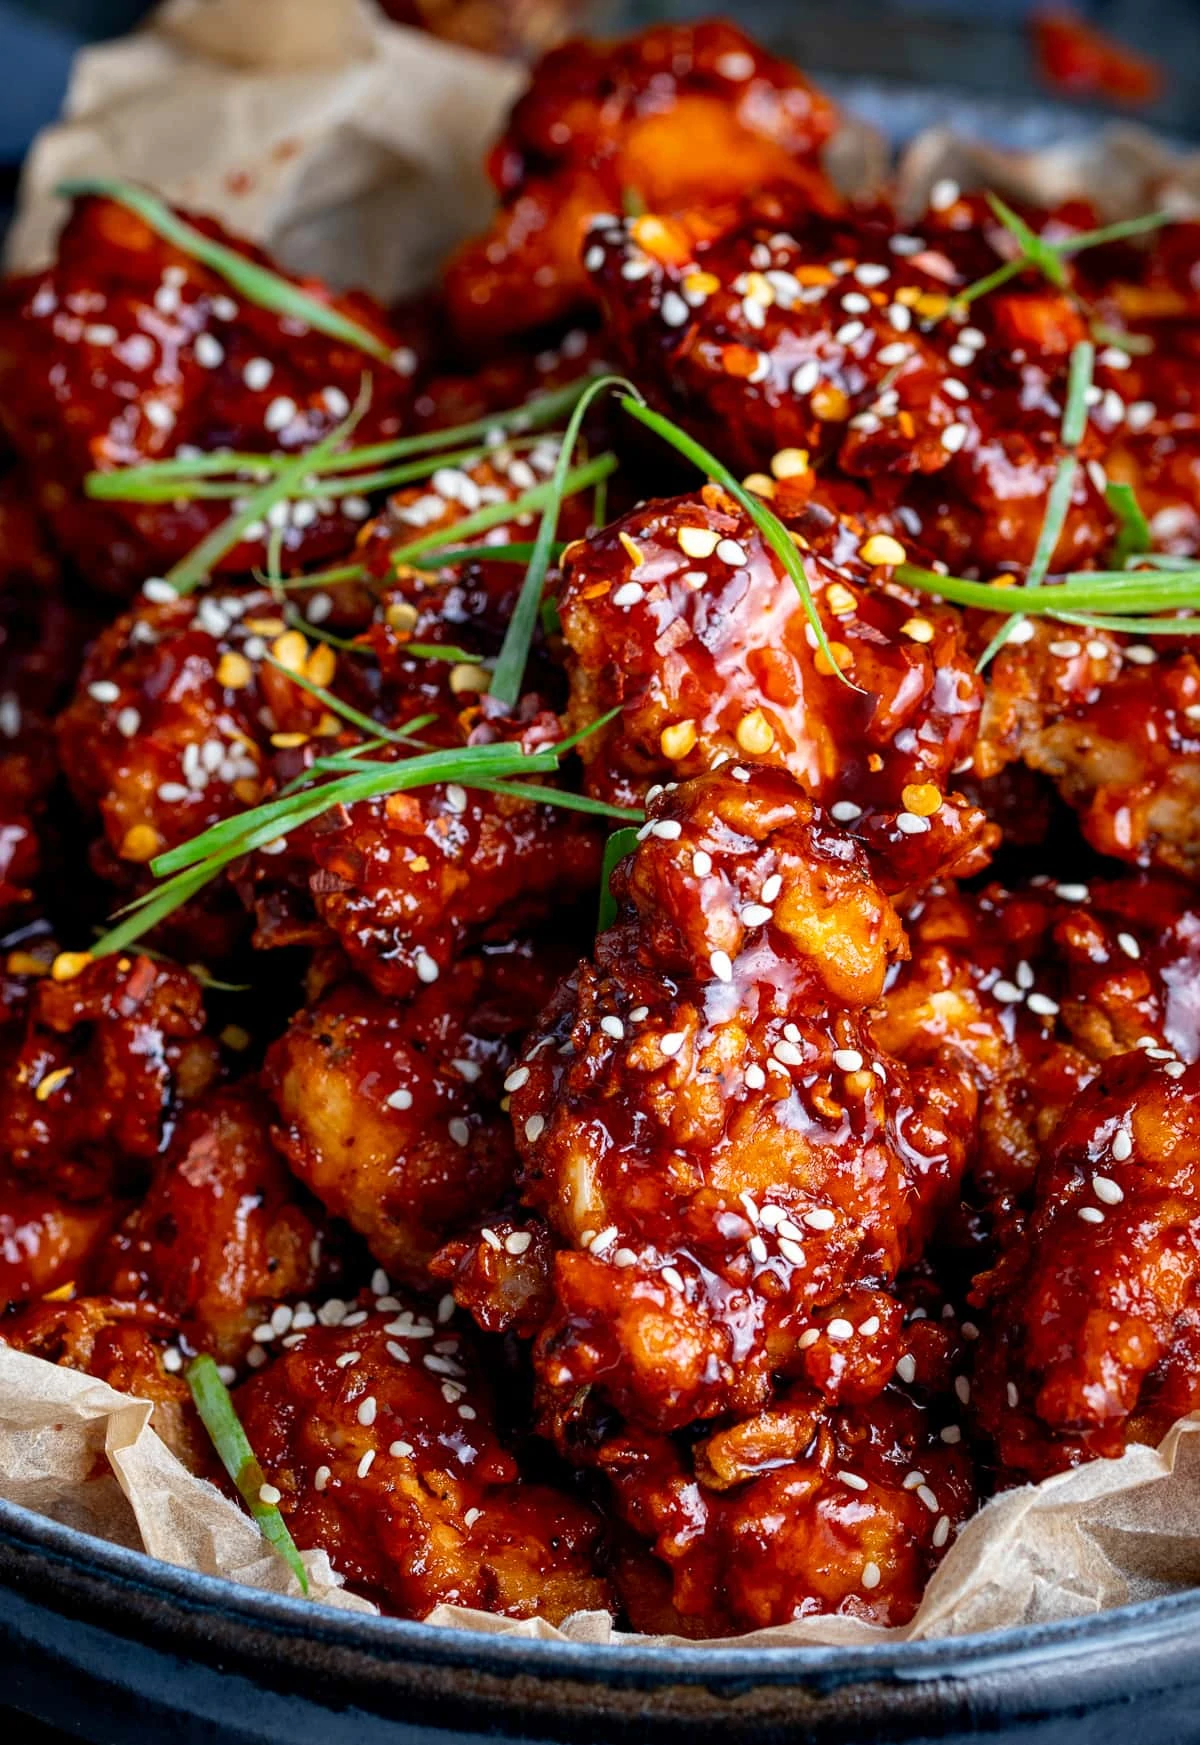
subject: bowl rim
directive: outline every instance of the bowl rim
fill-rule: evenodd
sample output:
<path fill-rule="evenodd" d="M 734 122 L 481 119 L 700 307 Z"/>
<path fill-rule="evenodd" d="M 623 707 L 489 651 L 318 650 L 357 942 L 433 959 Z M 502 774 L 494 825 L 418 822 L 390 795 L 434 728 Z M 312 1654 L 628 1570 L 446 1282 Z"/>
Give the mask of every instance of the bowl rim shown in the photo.
<path fill-rule="evenodd" d="M 101 1578 L 116 1590 L 137 1591 L 142 1598 L 172 1602 L 187 1614 L 218 1614 L 226 1621 L 241 1620 L 276 1635 L 309 1635 L 326 1645 L 393 1660 L 405 1654 L 427 1664 L 505 1675 L 568 1676 L 605 1682 L 617 1670 L 639 1684 L 685 1684 L 692 1665 L 706 1683 L 755 1679 L 771 1684 L 791 1684 L 806 1676 L 841 1682 L 891 1680 L 908 1684 L 1000 1674 L 1091 1656 L 1118 1642 L 1125 1652 L 1138 1643 L 1150 1644 L 1200 1624 L 1200 1586 L 1055 1622 L 1014 1626 L 957 1637 L 933 1637 L 916 1642 L 818 1646 L 659 1645 L 639 1642 L 588 1643 L 505 1636 L 322 1607 L 298 1596 L 273 1593 L 163 1562 L 143 1551 L 112 1543 L 0 1498 L 0 1542 L 36 1554 L 79 1577 Z"/>

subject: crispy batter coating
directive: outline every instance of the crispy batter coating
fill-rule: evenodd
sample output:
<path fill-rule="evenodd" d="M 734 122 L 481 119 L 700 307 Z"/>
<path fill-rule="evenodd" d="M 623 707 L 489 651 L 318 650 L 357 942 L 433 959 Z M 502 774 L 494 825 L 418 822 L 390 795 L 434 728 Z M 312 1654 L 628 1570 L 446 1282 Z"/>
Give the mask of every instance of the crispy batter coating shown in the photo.
<path fill-rule="evenodd" d="M 114 1235 L 100 1269 L 101 1287 L 122 1298 L 148 1298 L 170 1314 L 192 1346 L 235 1363 L 244 1353 L 256 1326 L 268 1320 L 275 1305 L 309 1294 L 335 1276 L 328 1251 L 330 1233 L 318 1209 L 300 1189 L 269 1139 L 271 1108 L 250 1086 L 217 1090 L 192 1103 L 181 1116 L 166 1156 L 158 1163 L 147 1194 Z"/>
<path fill-rule="evenodd" d="M 211 1459 L 207 1438 L 194 1413 L 171 1318 L 152 1304 L 121 1301 L 107 1296 L 88 1296 L 65 1302 L 32 1304 L 0 1322 L 0 1338 L 17 1350 L 94 1376 L 118 1392 L 153 1403 L 153 1428 L 192 1471 L 205 1472 Z"/>
<path fill-rule="evenodd" d="M 865 1397 L 883 1386 L 894 1362 L 898 1316 L 887 1313 L 887 1284 L 920 1250 L 932 1219 L 957 1182 L 966 1134 L 946 1074 L 881 1059 L 861 1012 L 881 994 L 888 961 L 903 943 L 899 922 L 852 839 L 826 821 L 784 772 L 736 767 L 684 783 L 653 800 L 641 847 L 616 875 L 623 914 L 545 1012 L 509 1084 L 526 1200 L 542 1210 L 565 1246 L 556 1263 L 556 1311 L 540 1340 L 536 1364 L 552 1405 L 596 1385 L 631 1419 L 658 1429 L 762 1404 L 775 1371 L 804 1375 L 831 1396 Z M 861 1288 L 873 1301 L 853 1325 L 842 1309 Z"/>
<path fill-rule="evenodd" d="M 127 594 L 148 576 L 161 575 L 229 514 L 228 501 L 96 502 L 82 495 L 83 475 L 168 458 L 180 450 L 290 451 L 309 447 L 344 419 L 359 392 L 364 368 L 373 368 L 373 395 L 355 437 L 365 443 L 395 437 L 408 417 L 414 361 L 373 301 L 360 295 L 335 296 L 315 281 L 304 282 L 305 292 L 355 320 L 395 351 L 395 368 L 381 367 L 359 350 L 239 298 L 216 274 L 165 242 L 131 211 L 103 198 L 78 201 L 50 269 L 9 282 L 0 298 L 0 424 L 31 469 L 39 502 L 52 521 L 55 540 L 85 575 L 99 586 Z M 315 559 L 348 546 L 367 508 L 353 496 L 324 507 L 307 504 L 286 526 L 283 545 L 289 559 Z M 218 568 L 242 573 L 265 560 L 264 528 L 224 556 Z M 192 217 L 194 226 L 264 265 L 267 257 L 207 218 Z"/>
<path fill-rule="evenodd" d="M 567 550 L 559 608 L 569 652 L 571 725 L 579 728 L 620 705 L 620 718 L 581 743 L 591 790 L 617 799 L 640 794 L 648 781 L 699 774 L 732 757 L 786 769 L 809 795 L 873 849 L 890 890 L 924 882 L 943 865 L 964 873 L 984 865 L 996 834 L 979 811 L 948 792 L 955 771 L 971 753 L 983 696 L 957 613 L 879 587 L 848 525 L 818 508 L 806 514 L 805 571 L 844 684 L 820 648 L 796 586 L 748 516 L 717 487 L 707 486 L 698 496 L 654 501 Z M 815 547 L 838 552 L 838 563 Z"/>
<path fill-rule="evenodd" d="M 109 1199 L 77 1204 L 10 1176 L 0 1184 L 0 1313 L 18 1303 L 72 1287 L 86 1289 L 95 1269 L 96 1260 L 121 1209 L 120 1202 Z"/>
<path fill-rule="evenodd" d="M 1069 299 L 1048 289 L 995 293 L 964 310 L 949 305 L 947 294 L 967 281 L 948 256 L 882 218 L 742 223 L 705 239 L 683 224 L 609 218 L 594 229 L 587 249 L 617 355 L 651 397 L 742 473 L 811 463 L 869 483 L 873 494 L 899 516 L 899 530 L 950 564 L 1025 565 L 1032 560 L 1049 490 L 1064 452 L 1060 432 L 1070 346 L 1088 334 Z M 1072 568 L 1100 554 L 1110 539 L 1114 519 L 1086 466 L 1075 476 L 1069 512 L 1053 558 L 1057 568 Z M 1089 411 L 1083 458 L 1101 457 L 1127 411 L 1116 387 Z"/>
<path fill-rule="evenodd" d="M 895 967 L 873 1030 L 881 1046 L 909 1063 L 935 1061 L 960 1068 L 978 1099 L 978 1129 L 970 1166 L 975 1188 L 997 1207 L 1028 1195 L 1046 1144 L 1064 1110 L 1107 1060 L 1138 1046 L 1173 1050 L 1187 1063 L 1200 1057 L 1200 1009 L 1196 994 L 1200 957 L 1200 916 L 1193 888 L 1159 873 L 1056 883 L 1042 876 L 1013 890 L 994 884 L 975 894 L 937 887 L 905 916 L 912 956 Z"/>
<path fill-rule="evenodd" d="M 1098 851 L 1141 866 L 1162 866 L 1196 878 L 1200 865 L 1200 665 L 1175 636 L 1144 640 L 1027 619 L 991 666 L 976 761 L 978 771 L 990 775 L 1015 756 L 1051 779 L 1079 815 L 1084 834 Z M 996 619 L 985 619 L 981 639 L 996 628 Z"/>
<path fill-rule="evenodd" d="M 620 211 L 631 196 L 656 213 L 743 199 L 747 191 L 777 185 L 799 203 L 833 209 L 837 199 L 818 167 L 818 152 L 836 126 L 836 110 L 795 68 L 770 55 L 727 22 L 711 20 L 692 24 L 662 25 L 610 44 L 575 40 L 543 57 L 490 157 L 489 171 L 503 202 L 489 231 L 456 252 L 445 273 L 445 294 L 452 323 L 476 345 L 561 320 L 592 300 L 580 250 L 593 215 Z"/>
<path fill-rule="evenodd" d="M 672 1571 L 674 1608 L 700 1633 L 722 1635 L 831 1611 L 890 1626 L 906 1622 L 915 1611 L 930 1575 L 975 1502 L 971 1464 L 962 1444 L 943 1441 L 937 1419 L 895 1386 L 868 1404 L 830 1411 L 809 1391 L 793 1388 L 755 1416 L 714 1431 L 687 1453 L 666 1438 L 634 1434 L 617 1438 L 600 1450 L 599 1465 L 611 1480 L 620 1510 Z"/>
<path fill-rule="evenodd" d="M 34 984 L 22 1044 L 7 1069 L 1 1146 L 6 1163 L 19 1175 L 72 1198 L 89 1199 L 137 1181 L 168 1144 L 182 1106 L 205 1090 L 218 1072 L 216 1045 L 205 1034 L 201 987 L 186 970 L 139 956 L 108 956 L 88 963 L 68 980 L 44 978 Z"/>
<path fill-rule="evenodd" d="M 390 1311 L 355 1311 L 338 1326 L 315 1326 L 294 1337 L 273 1363 L 240 1387 L 235 1396 L 240 1417 L 263 1468 L 282 1495 L 280 1507 L 299 1546 L 326 1549 L 333 1565 L 358 1589 L 394 1613 L 419 1619 L 440 1603 L 482 1607 L 513 1617 L 539 1616 L 558 1623 L 574 1611 L 609 1606 L 608 1586 L 599 1571 L 600 1520 L 565 1492 L 521 1479 L 518 1462 L 497 1438 L 482 1359 L 461 1333 L 395 1301 Z"/>
<path fill-rule="evenodd" d="M 554 986 L 553 963 L 523 944 L 514 948 L 486 950 L 463 957 L 407 1003 L 392 1002 L 354 981 L 345 981 L 297 1015 L 268 1053 L 264 1080 L 278 1111 L 277 1138 L 292 1168 L 334 1215 L 346 1219 L 362 1234 L 375 1258 L 393 1275 L 422 1284 L 435 1249 L 498 1202 L 514 1180 L 516 1160 L 509 1122 L 499 1108 L 503 1080 L 526 1033 Z"/>
<path fill-rule="evenodd" d="M 1072 1104 L 1057 1127 L 1038 1178 L 1033 1212 L 1020 1242 L 1010 1245 L 994 1271 L 977 1282 L 975 1295 L 986 1314 L 972 1399 L 978 1424 L 994 1442 L 1000 1483 L 1039 1477 L 1086 1459 L 1118 1454 L 1129 1440 L 1157 1440 L 1176 1417 L 1200 1406 L 1200 1256 L 1197 1196 L 1200 1179 L 1200 1068 L 1159 1049 L 1135 1051 L 1112 1060 Z"/>

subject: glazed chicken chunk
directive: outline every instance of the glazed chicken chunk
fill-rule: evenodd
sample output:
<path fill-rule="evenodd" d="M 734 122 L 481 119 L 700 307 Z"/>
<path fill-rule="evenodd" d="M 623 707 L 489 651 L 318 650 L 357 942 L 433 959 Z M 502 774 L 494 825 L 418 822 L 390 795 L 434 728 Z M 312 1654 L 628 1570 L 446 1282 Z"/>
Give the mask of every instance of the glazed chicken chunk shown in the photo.
<path fill-rule="evenodd" d="M 394 1298 L 390 1309 L 354 1310 L 339 1325 L 310 1327 L 292 1338 L 276 1360 L 236 1390 L 236 1406 L 259 1461 L 282 1495 L 280 1507 L 298 1545 L 325 1549 L 335 1569 L 391 1613 L 423 1619 L 439 1603 L 481 1607 L 512 1617 L 540 1616 L 557 1623 L 574 1611 L 602 1608 L 610 1601 L 599 1563 L 601 1528 L 597 1516 L 565 1492 L 522 1479 L 518 1462 L 497 1437 L 482 1357 L 454 1327 Z"/>
<path fill-rule="evenodd" d="M 489 232 L 458 250 L 444 277 L 451 321 L 463 337 L 479 344 L 560 320 L 593 301 L 581 255 L 593 215 L 620 211 L 630 196 L 657 212 L 743 199 L 747 190 L 779 185 L 800 203 L 832 208 L 837 199 L 818 167 L 818 153 L 837 123 L 834 107 L 792 67 L 765 52 L 727 22 L 707 21 L 684 25 L 664 25 L 608 45 L 573 41 L 543 57 L 490 157 L 489 170 L 502 202 Z"/>
<path fill-rule="evenodd" d="M 965 1137 L 946 1076 L 881 1058 L 863 1018 L 903 940 L 898 919 L 853 841 L 824 818 L 784 772 L 732 766 L 659 795 L 637 853 L 616 875 L 621 917 L 553 1001 L 508 1082 L 526 1200 L 541 1209 L 560 1239 L 553 1312 L 535 1358 L 545 1389 L 566 1406 L 580 1388 L 599 1386 L 623 1415 L 656 1429 L 762 1405 L 776 1371 L 805 1376 L 829 1396 L 868 1397 L 883 1386 L 895 1361 L 900 1306 L 887 1293 L 899 1269 L 917 1254 L 939 1206 L 957 1185 Z"/>
<path fill-rule="evenodd" d="M 570 722 L 579 728 L 620 707 L 618 720 L 582 741 L 590 790 L 620 799 L 640 796 L 649 782 L 697 775 L 731 758 L 786 769 L 803 789 L 870 849 L 889 890 L 922 884 L 942 865 L 966 873 L 984 864 L 996 834 L 981 814 L 951 792 L 954 773 L 971 755 L 982 696 L 957 613 L 881 589 L 869 561 L 879 541 L 822 510 L 805 517 L 804 569 L 837 670 L 821 649 L 796 584 L 745 512 L 715 485 L 695 496 L 652 502 L 566 551 L 560 607 L 571 681 Z M 840 554 L 839 564 L 816 548 L 817 541 Z"/>
<path fill-rule="evenodd" d="M 228 517 L 229 501 L 200 499 L 130 502 L 88 499 L 81 490 L 85 474 L 222 449 L 255 454 L 308 448 L 344 421 L 359 396 L 364 370 L 372 371 L 372 397 L 357 427 L 356 441 L 393 438 L 408 418 L 415 361 L 369 298 L 337 297 L 315 282 L 303 287 L 310 297 L 357 323 L 381 349 L 393 348 L 391 364 L 232 293 L 227 282 L 192 256 L 164 241 L 143 219 L 115 200 L 80 200 L 60 240 L 57 262 L 44 271 L 7 282 L 0 297 L 0 424 L 26 462 L 59 546 L 91 581 L 127 595 L 148 576 L 161 576 Z M 369 510 L 360 496 L 298 505 L 283 531 L 288 558 L 314 559 L 345 548 Z M 243 573 L 264 562 L 267 528 L 259 523 L 220 560 L 222 570 Z M 196 228 L 263 265 L 261 251 L 226 235 L 212 220 L 196 218 Z"/>

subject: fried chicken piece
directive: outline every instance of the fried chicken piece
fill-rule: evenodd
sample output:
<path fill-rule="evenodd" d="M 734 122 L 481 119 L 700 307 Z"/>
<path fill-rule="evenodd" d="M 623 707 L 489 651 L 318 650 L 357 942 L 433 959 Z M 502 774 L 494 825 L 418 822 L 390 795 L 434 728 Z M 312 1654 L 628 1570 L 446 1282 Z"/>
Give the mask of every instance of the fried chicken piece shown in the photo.
<path fill-rule="evenodd" d="M 1194 991 L 1200 959 L 1200 915 L 1192 888 L 1162 874 L 1133 874 L 1057 885 L 1043 876 L 1013 890 L 994 884 L 975 894 L 935 887 L 905 917 L 912 957 L 895 968 L 873 1029 L 880 1046 L 910 1064 L 937 1061 L 963 1071 L 978 1097 L 978 1130 L 970 1167 L 974 1187 L 996 1213 L 1027 1197 L 1046 1144 L 1063 1112 L 1106 1060 L 1136 1047 L 1165 1048 L 1189 1063 L 1200 1057 L 1200 1021 Z"/>
<path fill-rule="evenodd" d="M 566 1492 L 521 1479 L 518 1462 L 497 1438 L 483 1360 L 461 1333 L 398 1304 L 389 1312 L 357 1311 L 337 1327 L 312 1327 L 297 1335 L 272 1363 L 241 1386 L 234 1395 L 239 1415 L 262 1466 L 282 1494 L 280 1507 L 299 1546 L 322 1548 L 351 1585 L 395 1614 L 423 1619 L 438 1603 L 476 1606 L 513 1617 L 541 1616 L 556 1624 L 575 1611 L 609 1606 L 608 1585 L 599 1571 L 600 1522 Z"/>
<path fill-rule="evenodd" d="M 1200 1405 L 1200 1248 L 1200 1069 L 1156 1048 L 1113 1058 L 1061 1117 L 1038 1178 L 1033 1213 L 1021 1241 L 1010 1245 L 994 1271 L 976 1282 L 975 1298 L 987 1311 L 972 1399 L 977 1424 L 993 1440 L 1001 1483 L 1034 1479 L 1091 1458 L 1116 1456 L 1129 1441 L 1157 1441 L 1176 1418 Z"/>
<path fill-rule="evenodd" d="M 1065 452 L 1060 433 L 1071 346 L 1088 335 L 1082 318 L 1068 297 L 1049 288 L 996 292 L 965 309 L 949 299 L 968 279 L 945 251 L 897 229 L 894 218 L 880 216 L 739 223 L 707 238 L 673 220 L 602 218 L 590 233 L 586 257 L 604 303 L 615 354 L 651 399 L 740 473 L 795 475 L 807 465 L 870 484 L 873 497 L 897 517 L 897 530 L 962 574 L 962 565 L 1027 566 L 1033 557 L 1049 490 Z M 1110 542 L 1114 518 L 1087 467 L 1079 467 L 1052 566 L 1066 570 L 1098 557 Z M 1089 410 L 1081 456 L 1102 459 L 1127 410 L 1116 387 Z"/>
<path fill-rule="evenodd" d="M 466 948 L 481 941 L 503 942 L 597 887 L 603 839 L 590 821 L 573 810 L 451 781 L 330 808 L 289 837 L 279 857 L 265 848 L 257 852 L 239 886 L 256 913 L 258 946 L 338 943 L 352 967 L 386 998 L 402 999 L 439 980 Z M 434 748 L 510 741 L 530 752 L 547 749 L 563 738 L 559 719 L 529 694 L 514 715 L 483 702 L 422 730 L 422 741 Z M 280 781 L 299 772 L 282 754 L 277 767 Z M 297 885 L 304 896 L 298 913 L 295 898 Z"/>
<path fill-rule="evenodd" d="M 698 1634 L 727 1634 L 834 1612 L 879 1624 L 904 1624 L 916 1610 L 929 1577 L 976 1502 L 971 1464 L 963 1445 L 942 1440 L 937 1426 L 944 1413 L 929 1413 L 896 1386 L 866 1405 L 830 1411 L 802 1387 L 790 1390 L 755 1417 L 717 1430 L 684 1455 L 676 1442 L 643 1435 L 619 1437 L 600 1450 L 599 1464 L 613 1484 L 619 1509 L 672 1571 L 674 1606 Z"/>
<path fill-rule="evenodd" d="M 86 1289 L 95 1269 L 95 1262 L 121 1210 L 120 1203 L 107 1200 L 76 1204 L 9 1176 L 0 1187 L 0 1312 L 34 1297 L 43 1297 L 67 1288 Z"/>
<path fill-rule="evenodd" d="M 22 1044 L 8 1067 L 0 1150 L 9 1168 L 50 1191 L 85 1201 L 137 1183 L 169 1142 L 182 1107 L 205 1091 L 218 1072 L 217 1047 L 204 1033 L 205 1016 L 201 989 L 191 973 L 141 956 L 112 955 L 88 962 L 75 974 L 68 954 L 55 959 L 55 973 L 33 985 Z"/>
<path fill-rule="evenodd" d="M 530 1339 L 542 1328 L 553 1307 L 554 1245 L 548 1226 L 536 1217 L 503 1211 L 489 1214 L 478 1226 L 447 1242 L 428 1264 L 431 1277 L 449 1282 L 454 1300 L 488 1333 L 513 1332 L 520 1338 Z"/>
<path fill-rule="evenodd" d="M 292 1168 L 334 1215 L 345 1219 L 362 1234 L 375 1258 L 392 1274 L 418 1285 L 427 1282 L 428 1262 L 441 1243 L 496 1205 L 514 1179 L 516 1160 L 509 1123 L 499 1108 L 503 1080 L 519 1045 L 554 986 L 554 971 L 528 946 L 480 951 L 461 958 L 406 1004 L 389 1001 L 358 983 L 347 980 L 299 1013 L 268 1053 L 264 1081 L 279 1113 L 276 1138 Z"/>
<path fill-rule="evenodd" d="M 832 1396 L 864 1397 L 882 1388 L 895 1362 L 899 1315 L 888 1310 L 888 1284 L 920 1251 L 939 1208 L 956 1186 L 968 1132 L 952 1075 L 881 1059 L 861 1010 L 879 999 L 889 959 L 903 946 L 899 920 L 852 839 L 827 822 L 784 771 L 735 767 L 683 783 L 653 799 L 641 846 L 613 880 L 622 914 L 544 1013 L 518 1066 L 507 1079 L 527 1202 L 543 1212 L 563 1244 L 555 1276 L 556 1306 L 535 1358 L 553 1417 L 582 1388 L 597 1387 L 631 1420 L 660 1430 L 763 1404 L 775 1372 L 804 1376 Z M 872 1300 L 854 1324 L 842 1310 L 865 1291 Z M 829 1346 L 853 1341 L 847 1360 L 830 1363 Z"/>
<path fill-rule="evenodd" d="M 589 224 L 596 213 L 620 212 L 630 196 L 655 213 L 743 200 L 747 191 L 778 186 L 798 205 L 833 210 L 838 200 L 819 168 L 818 154 L 838 123 L 835 108 L 790 65 L 772 56 L 726 21 L 656 26 L 614 43 L 573 41 L 543 57 L 488 162 L 502 204 L 488 232 L 460 248 L 445 271 L 445 292 L 452 324 L 467 341 L 480 345 L 564 319 L 594 300 L 580 256 Z"/>
<path fill-rule="evenodd" d="M 153 1403 L 152 1427 L 192 1472 L 207 1473 L 211 1458 L 207 1438 L 197 1419 L 182 1369 L 175 1328 L 168 1314 L 148 1303 L 128 1302 L 105 1296 L 88 1296 L 65 1302 L 33 1304 L 5 1318 L 0 1328 L 0 1339 L 21 1352 L 92 1375 L 118 1392 Z"/>
<path fill-rule="evenodd" d="M 856 538 L 850 523 L 815 507 L 807 511 L 804 562 L 810 588 L 845 684 L 818 646 L 803 600 L 781 562 L 740 507 L 714 485 L 695 496 L 653 501 L 566 551 L 560 607 L 571 679 L 570 725 L 579 729 L 620 705 L 619 719 L 581 742 L 590 791 L 628 803 L 651 781 L 692 777 L 732 757 L 786 769 L 807 793 L 872 849 L 888 890 L 921 883 L 945 865 L 963 875 L 985 864 L 996 834 L 980 811 L 949 792 L 955 771 L 971 753 L 983 694 L 957 613 L 881 587 L 869 562 L 873 541 Z"/>
<path fill-rule="evenodd" d="M 347 417 L 366 369 L 372 372 L 372 399 L 356 430 L 357 442 L 394 438 L 408 419 L 415 361 L 372 300 L 357 294 L 335 296 L 314 280 L 303 283 L 308 295 L 358 323 L 394 353 L 391 368 L 357 348 L 234 295 L 223 278 L 165 241 L 132 211 L 105 198 L 79 200 L 59 241 L 57 262 L 48 269 L 10 282 L 0 298 L 0 423 L 31 469 L 39 504 L 50 519 L 57 543 L 90 581 L 126 595 L 148 576 L 161 575 L 227 516 L 227 502 L 95 502 L 80 490 L 84 474 L 157 461 L 187 451 L 290 452 L 311 446 Z M 311 560 L 347 548 L 366 509 L 352 496 L 330 505 L 303 504 L 284 528 L 284 550 L 289 561 Z M 266 529 L 261 528 L 218 560 L 222 571 L 245 572 L 264 562 Z M 264 266 L 267 257 L 207 218 L 193 217 L 195 227 Z"/>
<path fill-rule="evenodd" d="M 114 1235 L 100 1269 L 101 1287 L 122 1298 L 149 1298 L 172 1316 L 191 1345 L 231 1364 L 244 1355 L 256 1325 L 269 1321 L 275 1305 L 310 1294 L 336 1277 L 327 1226 L 318 1208 L 298 1186 L 269 1139 L 271 1108 L 249 1085 L 217 1090 L 193 1103 L 181 1116 L 169 1150 L 158 1164 L 147 1194 Z"/>
<path fill-rule="evenodd" d="M 1196 878 L 1200 862 L 1200 665 L 1174 636 L 1146 641 L 1026 619 L 992 664 L 975 760 L 979 773 L 993 774 L 1014 756 L 1051 779 L 1078 816 L 1087 840 L 1100 852 L 1140 866 L 1159 866 Z M 980 645 L 998 621 L 988 618 L 979 632 Z"/>

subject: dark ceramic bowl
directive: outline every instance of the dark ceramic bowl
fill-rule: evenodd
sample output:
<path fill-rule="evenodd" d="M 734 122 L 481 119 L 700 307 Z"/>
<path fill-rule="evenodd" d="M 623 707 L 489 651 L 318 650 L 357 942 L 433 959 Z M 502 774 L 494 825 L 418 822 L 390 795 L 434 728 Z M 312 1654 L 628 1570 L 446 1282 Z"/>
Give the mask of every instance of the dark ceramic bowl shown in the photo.
<path fill-rule="evenodd" d="M 202 1745 L 482 1745 L 487 1738 L 575 1745 L 660 1745 L 798 1745 L 1018 1739 L 1028 1745 L 1099 1745 L 1128 1740 L 1173 1745 L 1200 1739 L 1200 1592 L 1129 1606 L 1070 1623 L 896 1647 L 799 1649 L 596 1647 L 501 1639 L 341 1613 L 186 1573 L 0 1503 L 0 1699 L 16 1711 L 3 1735 L 15 1745 L 24 1739 L 20 1715 L 36 1715 L 95 1745 Z"/>

